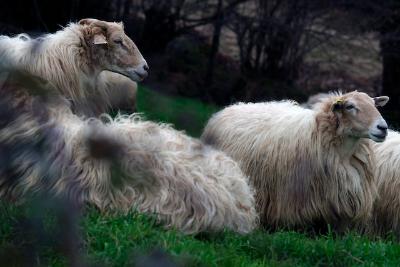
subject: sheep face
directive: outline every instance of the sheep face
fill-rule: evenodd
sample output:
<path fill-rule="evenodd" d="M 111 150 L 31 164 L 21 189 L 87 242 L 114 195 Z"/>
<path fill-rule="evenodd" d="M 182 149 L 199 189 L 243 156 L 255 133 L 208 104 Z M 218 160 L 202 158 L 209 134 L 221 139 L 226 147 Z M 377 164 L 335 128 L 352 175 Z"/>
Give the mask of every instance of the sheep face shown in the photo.
<path fill-rule="evenodd" d="M 82 19 L 79 23 L 83 28 L 84 37 L 88 48 L 91 59 L 95 66 L 99 66 L 101 71 L 106 70 L 123 75 L 136 82 L 141 81 L 148 75 L 148 67 L 147 63 L 141 54 L 139 50 L 132 40 L 125 34 L 122 23 L 108 22 L 92 19 Z"/>
<path fill-rule="evenodd" d="M 385 96 L 370 98 L 367 94 L 359 92 L 351 92 L 335 99 L 332 106 L 332 109 L 338 120 L 339 131 L 343 131 L 343 134 L 349 136 L 356 138 L 369 138 L 376 142 L 383 142 L 387 135 L 387 124 L 376 107 L 379 106 L 383 106 L 388 102 L 389 98 Z"/>

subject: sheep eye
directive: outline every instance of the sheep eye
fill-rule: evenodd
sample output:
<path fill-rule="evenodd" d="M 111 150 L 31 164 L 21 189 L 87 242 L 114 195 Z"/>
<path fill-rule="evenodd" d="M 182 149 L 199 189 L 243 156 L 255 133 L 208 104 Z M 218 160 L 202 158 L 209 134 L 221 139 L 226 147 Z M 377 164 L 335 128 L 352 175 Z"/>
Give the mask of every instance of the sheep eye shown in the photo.
<path fill-rule="evenodd" d="M 355 109 L 355 106 L 351 104 L 349 106 L 348 104 L 345 108 L 346 110 L 350 110 Z"/>
<path fill-rule="evenodd" d="M 123 45 L 123 41 L 120 39 L 116 39 L 118 40 L 114 40 L 114 44 L 115 43 L 119 45 Z"/>

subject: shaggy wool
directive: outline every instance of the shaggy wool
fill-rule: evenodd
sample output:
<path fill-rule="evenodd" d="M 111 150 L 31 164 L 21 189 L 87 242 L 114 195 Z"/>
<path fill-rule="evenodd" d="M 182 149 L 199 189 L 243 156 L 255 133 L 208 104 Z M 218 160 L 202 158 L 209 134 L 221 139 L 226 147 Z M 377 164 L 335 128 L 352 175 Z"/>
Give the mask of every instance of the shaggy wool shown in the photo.
<path fill-rule="evenodd" d="M 107 75 L 99 75 L 106 70 L 119 73 L 128 77 L 134 81 L 141 81 L 144 77 L 138 77 L 137 72 L 143 73 L 143 68 L 147 63 L 134 43 L 124 32 L 122 24 L 87 19 L 77 23 L 72 23 L 58 32 L 33 39 L 26 34 L 21 34 L 14 37 L 0 36 L 0 71 L 25 71 L 31 75 L 39 77 L 51 83 L 54 89 L 71 101 L 73 111 L 80 115 L 95 116 L 107 111 L 118 103 L 109 102 L 114 98 L 114 91 L 107 86 Z M 102 37 L 106 43 L 95 43 L 97 37 Z M 117 79 L 113 75 L 112 83 L 116 84 Z M 96 101 L 95 105 L 92 100 L 94 97 Z M 113 42 L 119 40 L 122 44 Z M 124 83 L 122 76 L 120 83 Z"/>
<path fill-rule="evenodd" d="M 204 142 L 224 151 L 238 162 L 245 174 L 249 175 L 251 184 L 256 189 L 256 208 L 260 215 L 261 222 L 268 227 L 306 228 L 329 224 L 339 231 L 361 224 L 370 217 L 374 200 L 376 196 L 376 188 L 373 177 L 375 162 L 369 141 L 366 135 L 357 133 L 365 123 L 366 131 L 373 121 L 384 121 L 376 109 L 372 98 L 362 93 L 354 92 L 345 95 L 333 94 L 323 100 L 312 110 L 302 108 L 295 102 L 289 101 L 258 103 L 239 103 L 226 108 L 213 116 L 208 123 L 201 138 Z M 353 101 L 352 105 L 361 104 L 352 108 L 349 101 Z M 358 122 L 356 117 L 363 117 Z"/>
<path fill-rule="evenodd" d="M 15 200 L 24 199 L 27 193 L 44 192 L 68 199 L 78 203 L 89 203 L 104 211 L 121 211 L 126 212 L 133 209 L 156 216 L 166 227 L 173 228 L 188 234 L 229 229 L 241 233 L 248 233 L 257 226 L 258 218 L 255 209 L 253 191 L 248 184 L 248 178 L 242 172 L 237 163 L 224 153 L 216 150 L 166 125 L 141 120 L 138 115 L 118 116 L 114 119 L 108 116 L 83 120 L 71 112 L 67 102 L 57 96 L 38 95 L 22 90 L 20 85 L 14 86 L 6 85 L 0 93 L 8 92 L 8 101 L 14 108 L 15 118 L 4 116 L 5 122 L 0 121 L 0 152 L 4 152 L 18 144 L 20 149 L 8 157 L 7 164 L 0 167 L 0 197 Z M 43 114 L 43 119 L 37 119 L 36 113 Z M 34 144 L 25 147 L 23 143 Z"/>
<path fill-rule="evenodd" d="M 373 144 L 373 150 L 377 160 L 375 171 L 375 176 L 378 188 L 378 192 L 379 196 L 376 201 L 374 206 L 373 219 L 369 229 L 371 233 L 383 236 L 391 232 L 400 239 L 400 170 L 400 133 L 393 131 L 389 131 L 387 139 L 384 143 L 378 144 Z"/>

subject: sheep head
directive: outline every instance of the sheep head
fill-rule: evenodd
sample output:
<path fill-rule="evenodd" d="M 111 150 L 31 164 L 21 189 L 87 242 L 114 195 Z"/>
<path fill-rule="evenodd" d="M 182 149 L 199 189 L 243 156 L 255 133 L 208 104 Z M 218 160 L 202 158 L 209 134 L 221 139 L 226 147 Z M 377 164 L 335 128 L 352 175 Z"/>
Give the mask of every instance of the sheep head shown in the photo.
<path fill-rule="evenodd" d="M 333 113 L 336 120 L 339 133 L 356 138 L 369 138 L 376 142 L 383 142 L 387 135 L 387 131 L 388 127 L 386 122 L 381 115 L 377 108 L 379 106 L 384 106 L 388 101 L 390 97 L 384 96 L 372 98 L 364 93 L 356 91 L 342 95 L 334 96 L 328 100 L 325 100 L 330 107 L 331 112 Z"/>
<path fill-rule="evenodd" d="M 90 58 L 94 65 L 100 67 L 100 71 L 106 70 L 123 75 L 136 82 L 141 81 L 147 77 L 149 68 L 146 61 L 135 44 L 125 33 L 122 23 L 108 22 L 95 19 L 83 19 L 78 22 L 82 27 L 86 45 L 89 51 Z"/>

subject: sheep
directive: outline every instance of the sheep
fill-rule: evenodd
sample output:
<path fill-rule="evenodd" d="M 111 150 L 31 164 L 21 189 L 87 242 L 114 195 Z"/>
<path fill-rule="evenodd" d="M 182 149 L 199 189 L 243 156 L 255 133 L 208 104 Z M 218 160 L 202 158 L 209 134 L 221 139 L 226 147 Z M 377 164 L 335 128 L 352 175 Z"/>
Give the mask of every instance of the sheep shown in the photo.
<path fill-rule="evenodd" d="M 84 119 L 72 113 L 67 103 L 56 96 L 29 96 L 12 89 L 12 102 L 16 112 L 28 110 L 17 119 L 0 125 L 0 147 L 12 147 L 15 143 L 33 140 L 40 140 L 42 154 L 38 156 L 32 155 L 31 149 L 17 153 L 9 159 L 6 170 L 0 169 L 0 198 L 13 199 L 23 199 L 27 193 L 47 191 L 58 197 L 64 197 L 76 202 L 92 204 L 104 211 L 120 211 L 125 212 L 136 208 L 140 212 L 154 215 L 169 228 L 175 228 L 187 234 L 209 231 L 219 231 L 225 228 L 241 233 L 248 233 L 256 227 L 258 220 L 254 202 L 254 194 L 248 183 L 248 177 L 243 174 L 237 163 L 224 153 L 216 150 L 166 125 L 141 120 L 138 115 L 120 115 L 113 119 L 105 114 L 99 118 Z M 34 119 L 38 104 L 46 115 L 42 122 Z"/>
<path fill-rule="evenodd" d="M 21 34 L 15 37 L 0 36 L 0 71 L 25 71 L 32 75 L 40 77 L 50 82 L 59 93 L 71 101 L 74 112 L 80 115 L 93 116 L 105 111 L 110 107 L 108 90 L 103 90 L 105 86 L 97 86 L 100 73 L 105 70 L 120 74 L 135 82 L 141 81 L 147 76 L 149 67 L 138 49 L 131 39 L 125 34 L 121 23 L 114 23 L 91 19 L 84 19 L 76 23 L 71 23 L 66 27 L 58 32 L 34 39 L 25 34 Z M 89 109 L 83 109 L 87 103 L 87 99 L 95 96 L 97 100 L 97 113 Z"/>
<path fill-rule="evenodd" d="M 307 102 L 302 103 L 301 105 L 302 107 L 312 109 L 314 105 L 315 105 L 321 101 L 323 99 L 327 97 L 329 97 L 329 93 L 318 93 L 313 95 L 312 95 L 308 98 Z"/>
<path fill-rule="evenodd" d="M 374 144 L 372 147 L 377 159 L 375 171 L 375 177 L 378 189 L 378 197 L 374 205 L 373 217 L 367 228 L 370 234 L 379 235 L 383 236 L 391 232 L 398 238 L 400 238 L 400 200 L 399 196 L 400 188 L 400 173 L 399 169 L 400 163 L 400 133 L 393 131 L 389 131 L 387 139 L 384 143 Z"/>
<path fill-rule="evenodd" d="M 352 227 L 360 227 L 363 221 L 370 217 L 374 200 L 376 196 L 376 187 L 373 180 L 374 159 L 368 139 L 378 142 L 385 141 L 387 125 L 375 106 L 382 106 L 388 101 L 388 97 L 371 98 L 367 94 L 355 91 L 347 94 L 335 93 L 324 99 L 312 110 L 302 108 L 296 102 L 290 101 L 255 103 L 239 103 L 226 108 L 213 116 L 205 127 L 201 140 L 225 152 L 239 163 L 244 173 L 250 177 L 250 182 L 256 192 L 256 209 L 259 213 L 261 222 L 266 228 L 289 228 L 307 230 L 311 226 L 315 230 L 323 230 L 330 224 L 334 230 L 340 232 Z"/>
<path fill-rule="evenodd" d="M 104 82 L 107 87 L 109 91 L 108 96 L 109 94 L 109 100 L 111 104 L 111 107 L 113 111 L 120 110 L 125 111 L 131 113 L 135 112 L 137 108 L 136 103 L 136 98 L 138 87 L 137 83 L 119 74 L 107 71 L 101 72 L 101 78 L 106 82 Z"/>
<path fill-rule="evenodd" d="M 136 111 L 136 105 L 137 83 L 133 81 L 126 77 L 116 73 L 108 71 L 101 72 L 99 77 L 97 86 L 101 87 L 99 90 L 107 93 L 108 106 L 106 110 L 101 99 L 98 95 L 92 95 L 88 100 L 85 106 L 80 107 L 79 110 L 88 110 L 84 113 L 88 114 L 93 111 L 94 117 L 103 113 L 108 113 L 112 112 L 121 111 L 128 113 L 132 113 Z"/>
<path fill-rule="evenodd" d="M 395 131 L 389 131 L 385 142 L 381 143 L 373 143 L 372 146 L 373 152 L 376 158 L 376 166 L 374 171 L 378 192 L 378 197 L 375 201 L 371 220 L 366 222 L 363 228 L 366 233 L 373 235 L 384 236 L 392 232 L 397 238 L 400 238 L 400 199 L 398 196 L 398 192 L 400 192 L 400 173 L 398 169 L 399 163 L 400 144 L 400 134 Z M 311 96 L 305 106 L 311 108 L 326 94 L 316 94 L 318 95 Z"/>

